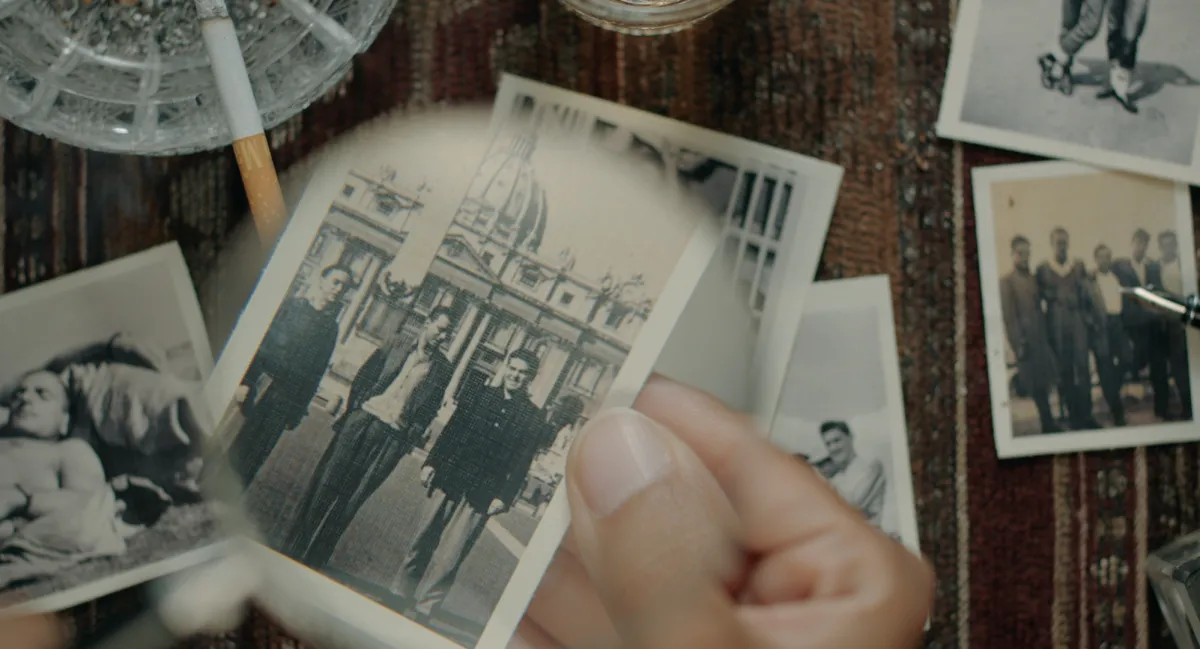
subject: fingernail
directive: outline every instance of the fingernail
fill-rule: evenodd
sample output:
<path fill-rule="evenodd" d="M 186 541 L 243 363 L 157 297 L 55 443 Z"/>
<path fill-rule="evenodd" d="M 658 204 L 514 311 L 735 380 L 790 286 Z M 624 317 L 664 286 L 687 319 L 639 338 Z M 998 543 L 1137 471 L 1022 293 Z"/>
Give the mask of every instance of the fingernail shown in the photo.
<path fill-rule="evenodd" d="M 672 457 L 663 436 L 665 432 L 660 425 L 638 412 L 623 407 L 606 411 L 588 423 L 581 433 L 581 446 L 579 450 L 580 481 L 579 486 L 589 508 L 598 516 L 609 516 L 632 497 L 664 477 L 671 467 Z"/>

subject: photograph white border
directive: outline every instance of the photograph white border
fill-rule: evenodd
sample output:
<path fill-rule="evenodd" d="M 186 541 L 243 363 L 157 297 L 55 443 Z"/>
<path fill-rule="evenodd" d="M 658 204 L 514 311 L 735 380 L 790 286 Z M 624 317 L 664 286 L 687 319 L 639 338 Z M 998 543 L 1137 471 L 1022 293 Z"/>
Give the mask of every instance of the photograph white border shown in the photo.
<path fill-rule="evenodd" d="M 437 119 L 438 110 L 429 114 L 396 117 L 403 122 L 385 120 L 351 136 L 321 161 L 273 252 L 216 365 L 205 395 L 215 420 L 221 421 L 245 372 L 326 217 L 331 203 L 341 190 L 346 174 L 366 158 L 386 160 L 385 153 L 413 148 L 414 140 L 443 137 L 437 127 L 470 126 L 470 122 L 444 122 L 430 129 L 426 119 Z M 340 635 L 365 634 L 392 648 L 461 649 L 460 645 L 349 588 L 277 552 L 259 546 L 268 587 L 320 600 L 319 607 L 329 612 L 331 620 L 357 629 Z M 679 317 L 719 246 L 717 229 L 698 222 L 642 330 L 599 408 L 630 406 L 642 388 Z M 569 524 L 569 511 L 565 489 L 557 489 L 474 648 L 481 649 L 506 649 Z M 453 136 L 457 144 L 478 137 L 478 149 L 472 159 L 464 160 L 461 176 L 438 189 L 464 196 L 496 133 L 483 118 L 487 131 L 477 133 L 468 128 L 459 128 Z M 278 595 L 274 602 L 284 610 L 289 608 Z"/>
<path fill-rule="evenodd" d="M 1001 459 L 1051 454 L 1138 447 L 1200 440 L 1200 425 L 1195 421 L 1167 422 L 1144 426 L 1130 426 L 1094 431 L 1081 431 L 1013 437 L 1005 353 L 1005 332 L 1000 300 L 998 266 L 991 187 L 994 183 L 1096 174 L 1118 173 L 1070 162 L 1050 161 L 982 167 L 972 169 L 972 177 L 984 326 L 994 432 L 997 454 Z M 1194 293 L 1197 289 L 1195 256 L 1187 252 L 1195 250 L 1191 207 L 1188 186 L 1177 183 L 1174 188 L 1176 211 L 1175 227 L 1178 238 L 1185 293 Z M 1200 332 L 1189 328 L 1187 332 L 1189 371 L 1193 377 L 1192 400 L 1197 404 L 1200 388 L 1196 379 L 1200 365 Z"/>
<path fill-rule="evenodd" d="M 884 376 L 886 407 L 889 426 L 889 445 L 891 449 L 891 483 L 890 488 L 894 489 L 898 531 L 905 546 L 916 554 L 921 552 L 905 406 L 905 398 L 899 364 L 890 276 L 885 275 L 872 275 L 859 277 L 818 282 L 813 285 L 805 305 L 805 314 L 839 312 L 870 307 L 877 314 L 880 360 Z M 771 441 L 781 445 L 780 437 L 773 429 Z M 782 394 L 777 404 L 782 404 Z"/>
<path fill-rule="evenodd" d="M 180 313 L 184 319 L 198 370 L 206 380 L 214 368 L 213 356 L 193 282 L 178 243 L 173 241 L 111 261 L 0 295 L 0 317 L 33 304 L 58 299 L 64 294 L 97 284 L 120 281 L 122 275 L 161 265 L 163 274 L 171 278 Z M 57 612 L 194 566 L 207 560 L 219 552 L 222 541 L 216 538 L 213 543 L 207 543 L 196 549 L 117 573 L 71 588 L 19 603 L 3 610 L 4 614 L 43 613 Z"/>
<path fill-rule="evenodd" d="M 1138 155 L 1116 152 L 1094 147 L 1064 142 L 1010 130 L 963 122 L 961 115 L 967 91 L 971 65 L 981 21 L 983 2 L 1000 0 L 962 0 L 959 6 L 940 109 L 935 131 L 939 137 L 964 141 L 1024 153 L 1053 158 L 1060 158 L 1112 169 L 1152 176 L 1185 183 L 1200 185 L 1200 113 L 1196 117 L 1198 126 L 1195 138 L 1190 166 L 1156 160 Z"/>
<path fill-rule="evenodd" d="M 789 203 L 770 285 L 767 291 L 752 367 L 754 414 L 759 416 L 764 433 L 768 430 L 787 370 L 787 362 L 804 307 L 805 296 L 816 275 L 844 172 L 840 166 L 796 153 L 705 128 L 505 73 L 502 77 L 496 97 L 494 119 L 503 119 L 518 93 L 533 96 L 540 100 L 572 107 L 636 132 L 655 134 L 689 150 L 739 167 L 747 159 L 792 171 L 806 180 L 802 194 Z"/>

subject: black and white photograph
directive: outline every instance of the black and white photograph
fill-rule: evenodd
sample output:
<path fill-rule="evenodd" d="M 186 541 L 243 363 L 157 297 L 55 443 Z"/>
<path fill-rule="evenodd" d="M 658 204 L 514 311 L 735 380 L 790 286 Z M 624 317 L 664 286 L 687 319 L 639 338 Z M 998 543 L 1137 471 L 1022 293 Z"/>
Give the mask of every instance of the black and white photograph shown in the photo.
<path fill-rule="evenodd" d="M 1200 14 L 1190 0 L 1064 0 L 1055 3 L 1032 0 L 966 0 L 960 3 L 937 129 L 939 136 L 1193 184 L 1200 184 L 1200 52 L 1191 41 L 1200 26 Z"/>
<path fill-rule="evenodd" d="M 169 244 L 5 295 L 0 301 L 0 355 L 5 361 L 0 381 L 0 599 L 22 610 L 57 611 L 198 563 L 219 539 L 214 511 L 201 496 L 199 481 L 211 424 L 201 385 L 214 365 L 196 295 L 178 245 Z"/>
<path fill-rule="evenodd" d="M 447 121 L 432 129 L 408 118 L 380 128 L 413 136 L 385 138 L 321 165 L 214 372 L 216 386 L 240 374 L 219 433 L 233 474 L 245 485 L 244 506 L 270 550 L 306 567 L 305 590 L 343 603 L 347 621 L 397 646 L 505 647 L 567 524 L 566 500 L 555 497 L 573 434 L 602 407 L 631 404 L 719 243 L 717 227 L 697 204 L 670 200 L 623 156 L 585 151 L 547 130 L 547 109 L 535 103 L 527 116 L 500 121 L 489 132 Z M 481 161 L 462 174 L 464 155 Z"/>
<path fill-rule="evenodd" d="M 728 308 L 722 313 L 715 305 L 724 303 L 726 284 L 718 277 L 707 277 L 659 360 L 656 371 L 715 394 L 734 407 L 771 418 L 786 369 L 786 349 L 790 349 L 808 288 L 816 272 L 843 173 L 841 167 L 816 159 L 511 75 L 504 75 L 495 101 L 497 118 L 527 111 L 537 102 L 548 103 L 554 108 L 549 112 L 561 129 L 604 149 L 633 155 L 663 176 L 670 191 L 691 197 L 699 197 L 720 220 L 722 252 L 713 262 L 715 270 L 728 274 L 752 320 L 753 328 L 743 327 Z M 752 351 L 749 359 L 742 354 L 743 345 L 730 343 L 730 335 L 742 342 L 742 331 Z M 697 347 L 723 349 L 707 359 L 693 353 Z M 721 328 L 710 325 L 714 318 L 729 319 Z M 749 374 L 736 372 L 731 369 L 744 366 Z"/>
<path fill-rule="evenodd" d="M 849 504 L 856 508 L 872 524 L 913 551 L 920 553 L 904 403 L 895 337 L 890 282 L 886 275 L 816 282 L 809 293 L 788 364 L 789 370 L 770 431 L 772 442 L 817 469 Z"/>
<path fill-rule="evenodd" d="M 1151 310 L 1124 291 L 1140 286 L 1184 297 L 1197 289 L 1191 211 L 1186 185 L 1058 161 L 977 168 L 973 176 L 994 424 L 998 453 L 1002 457 L 1156 444 L 1200 438 L 1193 415 L 1196 340 L 1182 322 Z"/>

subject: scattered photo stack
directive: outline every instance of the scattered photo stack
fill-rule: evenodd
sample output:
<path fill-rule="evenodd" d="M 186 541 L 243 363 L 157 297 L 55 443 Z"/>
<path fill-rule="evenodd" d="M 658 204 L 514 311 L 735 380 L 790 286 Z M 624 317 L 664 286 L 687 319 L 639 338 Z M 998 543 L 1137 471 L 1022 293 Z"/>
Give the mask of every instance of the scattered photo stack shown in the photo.
<path fill-rule="evenodd" d="M 889 281 L 884 276 L 813 284 L 843 172 L 836 165 L 511 76 L 504 76 L 490 115 L 455 109 L 396 115 L 370 125 L 324 153 L 214 366 L 196 294 L 174 244 L 0 298 L 7 368 L 0 458 L 0 506 L 0 589 L 26 610 L 55 610 L 204 563 L 229 548 L 231 508 L 254 523 L 245 545 L 271 587 L 266 605 L 293 629 L 380 646 L 505 648 L 566 528 L 568 513 L 563 484 L 567 450 L 580 428 L 603 407 L 630 405 L 651 371 L 694 385 L 759 418 L 764 435 L 817 470 L 875 526 L 919 552 Z M 58 481 L 75 496 L 57 509 L 25 496 Z"/>
<path fill-rule="evenodd" d="M 1200 185 L 1200 81 L 1188 74 L 1200 68 L 1200 52 L 1187 43 L 1200 16 L 1192 3 L 1168 0 L 1152 5 L 1140 0 L 1039 2 L 1028 0 L 965 0 L 960 5 L 937 131 L 944 137 L 1064 160 L 975 168 L 973 183 L 996 449 L 1001 458 L 1200 440 L 1193 412 L 1196 333 L 1178 321 L 1154 312 L 1122 291 L 1140 287 L 1185 297 L 1196 293 L 1196 256 L 1188 184 Z"/>

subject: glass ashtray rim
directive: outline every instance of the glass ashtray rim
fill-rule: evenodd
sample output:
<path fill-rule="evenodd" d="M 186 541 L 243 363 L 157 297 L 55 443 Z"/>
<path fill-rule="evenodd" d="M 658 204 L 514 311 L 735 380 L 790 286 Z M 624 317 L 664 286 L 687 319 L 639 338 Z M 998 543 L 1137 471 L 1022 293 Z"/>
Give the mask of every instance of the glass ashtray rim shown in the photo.
<path fill-rule="evenodd" d="M 618 0 L 559 0 L 568 8 L 589 21 L 614 30 L 635 33 L 661 33 L 681 29 L 706 18 L 731 4 L 734 0 L 677 0 L 673 2 L 659 2 L 652 4 L 635 4 Z"/>

